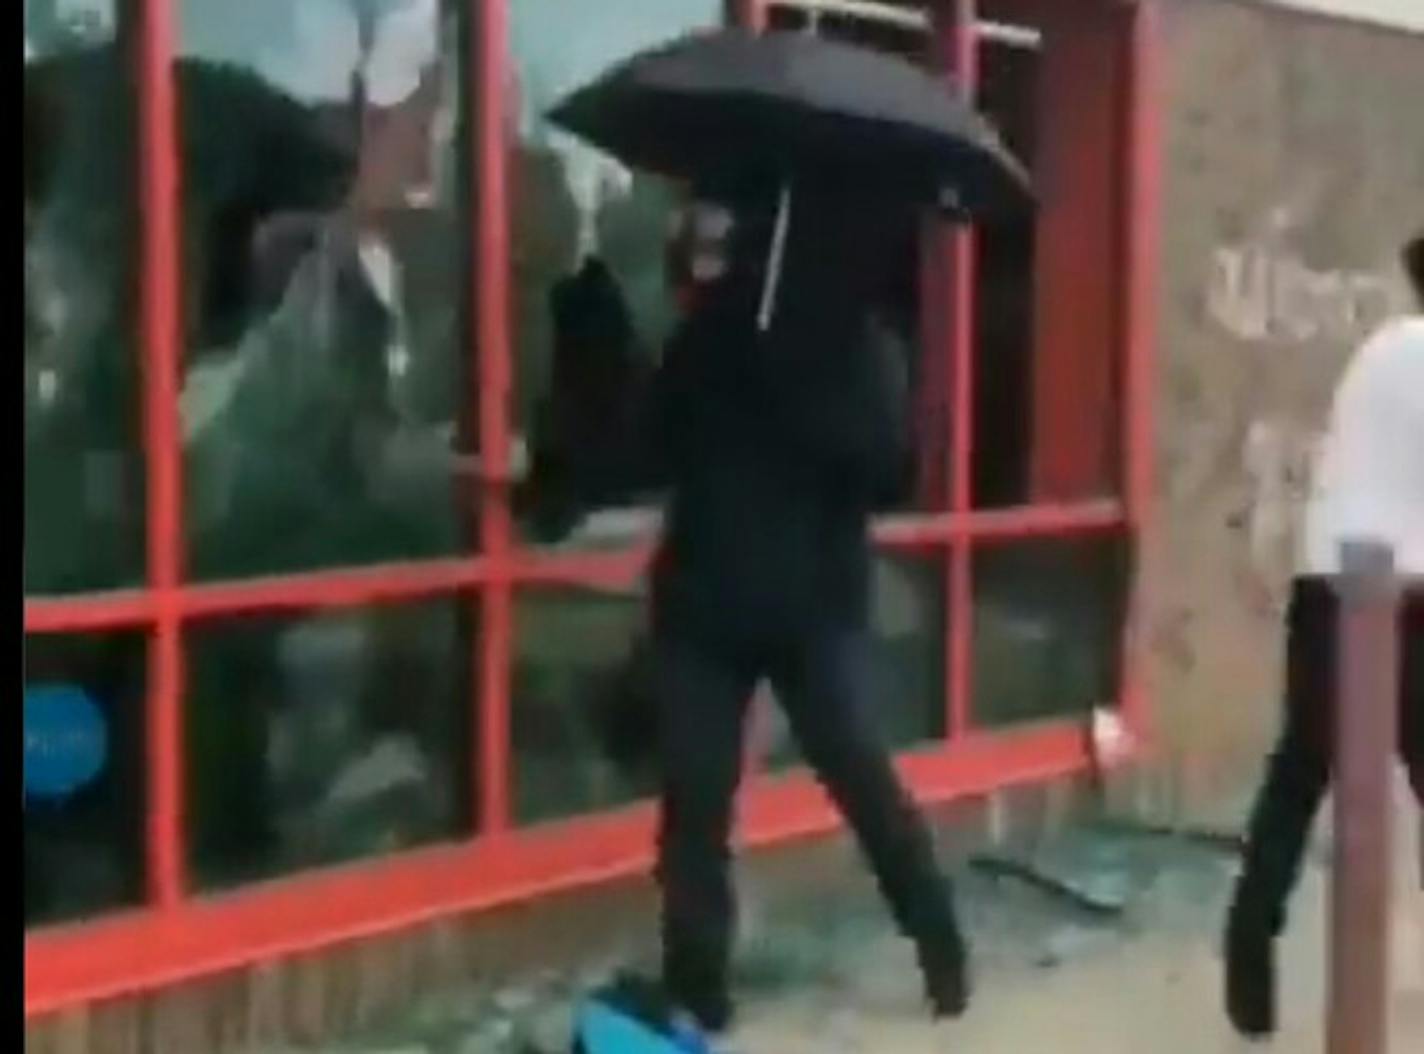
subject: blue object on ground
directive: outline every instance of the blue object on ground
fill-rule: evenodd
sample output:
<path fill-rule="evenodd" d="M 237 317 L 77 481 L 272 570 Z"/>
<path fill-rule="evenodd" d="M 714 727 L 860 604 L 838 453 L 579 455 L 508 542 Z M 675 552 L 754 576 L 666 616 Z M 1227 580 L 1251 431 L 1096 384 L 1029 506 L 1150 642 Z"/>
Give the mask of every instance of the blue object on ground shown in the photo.
<path fill-rule="evenodd" d="M 646 985 L 637 981 L 624 980 L 588 998 L 577 1012 L 575 1023 L 575 1051 L 579 1054 L 711 1054 L 705 1038 L 693 1026 L 680 1024 L 660 1001 L 652 997 Z"/>

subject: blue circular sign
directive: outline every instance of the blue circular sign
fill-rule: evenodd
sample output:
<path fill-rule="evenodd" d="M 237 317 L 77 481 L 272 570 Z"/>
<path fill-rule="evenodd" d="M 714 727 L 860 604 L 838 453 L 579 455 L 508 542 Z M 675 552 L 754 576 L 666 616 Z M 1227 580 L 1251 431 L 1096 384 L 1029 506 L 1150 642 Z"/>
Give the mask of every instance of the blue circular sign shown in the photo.
<path fill-rule="evenodd" d="M 82 688 L 71 684 L 42 684 L 28 687 L 25 692 L 23 718 L 24 744 L 24 793 L 26 798 L 63 799 L 90 783 L 102 772 L 108 753 L 108 732 L 101 710 Z"/>

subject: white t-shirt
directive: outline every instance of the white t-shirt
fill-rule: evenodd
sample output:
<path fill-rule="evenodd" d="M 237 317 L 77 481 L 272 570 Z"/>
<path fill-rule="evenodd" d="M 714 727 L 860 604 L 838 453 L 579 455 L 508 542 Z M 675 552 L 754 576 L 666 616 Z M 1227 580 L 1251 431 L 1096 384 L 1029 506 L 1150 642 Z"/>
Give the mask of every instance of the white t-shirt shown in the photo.
<path fill-rule="evenodd" d="M 1348 366 L 1336 392 L 1305 521 L 1303 571 L 1313 574 L 1332 574 L 1338 572 L 1340 542 L 1351 537 L 1385 541 L 1394 547 L 1396 571 L 1409 576 L 1424 575 L 1424 315 L 1413 315 L 1387 323 L 1365 343 Z"/>

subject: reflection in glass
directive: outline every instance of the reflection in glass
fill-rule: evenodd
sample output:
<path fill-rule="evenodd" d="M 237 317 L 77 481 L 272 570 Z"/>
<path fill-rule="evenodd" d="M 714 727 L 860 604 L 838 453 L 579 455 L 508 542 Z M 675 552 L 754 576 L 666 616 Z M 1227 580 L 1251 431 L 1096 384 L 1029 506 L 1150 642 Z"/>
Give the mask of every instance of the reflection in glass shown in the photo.
<path fill-rule="evenodd" d="M 143 460 L 138 431 L 139 392 L 134 339 L 136 262 L 134 116 L 131 81 L 115 43 L 116 28 L 113 3 L 32 3 L 25 4 L 23 168 L 24 194 L 24 587 L 27 594 L 69 593 L 133 585 L 142 578 L 144 513 Z"/>
<path fill-rule="evenodd" d="M 181 403 L 187 473 L 186 513 L 191 571 L 200 577 L 229 577 L 447 554 L 467 546 L 474 534 L 462 510 L 474 506 L 475 391 L 468 372 L 467 197 L 460 98 L 463 3 L 447 0 L 258 2 L 184 0 L 179 81 L 183 131 L 187 359 Z"/>
<path fill-rule="evenodd" d="M 460 835 L 471 828 L 471 677 L 474 634 L 466 600 L 445 600 L 323 615 L 233 620 L 201 624 L 188 634 L 190 681 L 186 717 L 189 838 L 197 879 L 202 886 L 223 886 L 402 849 Z"/>
<path fill-rule="evenodd" d="M 520 822 L 529 823 L 595 811 L 652 795 L 655 789 L 650 760 L 655 749 L 650 657 L 644 628 L 644 599 L 637 593 L 564 590 L 521 594 L 515 607 L 515 648 L 511 694 L 515 815 Z"/>
<path fill-rule="evenodd" d="M 572 6 L 560 0 L 519 0 L 511 4 L 511 37 L 517 77 L 511 133 L 513 259 L 516 380 L 514 412 L 518 443 L 530 452 L 530 473 L 518 496 L 516 514 L 525 534 L 541 542 L 580 546 L 620 544 L 647 528 L 646 517 L 586 517 L 591 512 L 642 505 L 650 497 L 637 478 L 637 435 L 633 425 L 640 391 L 677 314 L 666 271 L 669 235 L 678 201 L 675 188 L 655 178 L 635 172 L 552 127 L 543 116 L 559 98 L 637 51 L 721 22 L 722 0 L 603 0 L 595 6 Z"/>
<path fill-rule="evenodd" d="M 24 925 L 83 919 L 98 912 L 140 903 L 143 893 L 145 770 L 143 732 L 146 646 L 140 633 L 102 635 L 33 635 L 25 638 L 24 707 L 25 793 L 23 807 Z"/>
<path fill-rule="evenodd" d="M 1085 721 L 1094 707 L 1115 705 L 1118 695 L 1119 662 L 1126 596 L 1128 547 L 1123 539 L 1111 536 L 1078 540 L 1040 540 L 979 547 L 973 560 L 974 634 L 972 723 L 979 727 L 992 727 L 1053 717 L 1071 717 Z"/>
<path fill-rule="evenodd" d="M 973 506 L 999 507 L 1032 503 L 1032 448 L 1034 441 L 1034 330 L 1036 215 L 1029 213 L 981 224 L 975 244 L 975 342 Z M 989 42 L 980 47 L 979 104 L 999 128 L 1009 148 L 1033 171 L 1038 115 L 1038 54 L 1035 50 Z"/>
<path fill-rule="evenodd" d="M 944 737 L 946 729 L 946 650 L 948 638 L 947 579 L 946 563 L 940 558 L 913 558 L 882 553 L 877 561 L 873 630 L 882 671 L 878 697 L 871 704 L 888 743 L 897 750 Z"/>
<path fill-rule="evenodd" d="M 871 693 L 865 704 L 886 745 L 895 750 L 909 750 L 944 737 L 946 726 L 946 654 L 948 623 L 946 596 L 947 570 L 943 558 L 879 553 L 875 565 L 872 619 L 873 658 Z M 774 705 L 774 693 L 764 687 L 758 732 L 766 749 L 768 766 L 775 769 L 804 764 L 783 713 Z"/>

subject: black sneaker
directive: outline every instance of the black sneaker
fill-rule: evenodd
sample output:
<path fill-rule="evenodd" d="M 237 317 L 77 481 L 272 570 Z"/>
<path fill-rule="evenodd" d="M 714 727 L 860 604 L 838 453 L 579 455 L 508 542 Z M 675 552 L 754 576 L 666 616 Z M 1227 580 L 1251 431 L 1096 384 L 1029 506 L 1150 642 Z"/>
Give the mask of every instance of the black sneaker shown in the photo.
<path fill-rule="evenodd" d="M 702 1031 L 713 1037 L 722 1036 L 730 1030 L 734 1017 L 734 1008 L 731 1000 L 725 991 L 690 994 L 678 994 L 673 998 L 676 1005 L 687 1012 Z"/>
<path fill-rule="evenodd" d="M 1228 927 L 1225 950 L 1225 997 L 1227 1014 L 1237 1032 L 1248 1039 L 1261 1039 L 1271 1036 L 1276 1030 L 1276 994 L 1274 940 L 1266 928 L 1233 922 Z"/>
<path fill-rule="evenodd" d="M 918 946 L 918 958 L 932 1014 L 935 1019 L 954 1018 L 960 1017 L 967 1010 L 970 994 L 966 952 L 962 938 L 956 935 L 949 939 Z"/>
<path fill-rule="evenodd" d="M 699 1028 L 711 1035 L 721 1035 L 730 1029 L 734 1015 L 734 1009 L 725 980 L 704 970 L 683 970 L 665 969 L 663 984 L 670 1003 L 691 1016 Z"/>

